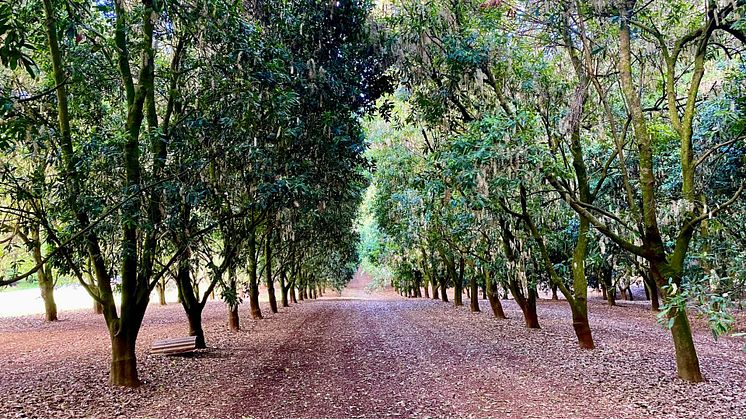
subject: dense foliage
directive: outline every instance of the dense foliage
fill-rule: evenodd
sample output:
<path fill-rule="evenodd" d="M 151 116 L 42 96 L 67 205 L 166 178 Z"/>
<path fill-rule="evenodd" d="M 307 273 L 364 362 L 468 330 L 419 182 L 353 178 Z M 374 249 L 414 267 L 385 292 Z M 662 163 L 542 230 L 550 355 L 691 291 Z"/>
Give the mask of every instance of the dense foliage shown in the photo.
<path fill-rule="evenodd" d="M 365 244 L 366 260 L 387 267 L 383 271 L 404 294 L 419 295 L 422 287 L 446 300 L 445 288 L 453 286 L 457 306 L 461 304 L 462 287 L 469 286 L 473 302 L 481 285 L 497 317 L 503 317 L 499 294 L 509 292 L 523 311 L 527 327 L 538 327 L 536 296 L 543 290 L 562 295 L 570 307 L 579 346 L 594 348 L 587 308 L 588 288 L 601 288 L 612 305 L 618 290 L 631 299 L 631 284 L 643 285 L 662 324 L 672 330 L 679 376 L 692 381 L 702 380 L 687 315 L 687 306 L 706 316 L 716 337 L 729 332 L 734 322 L 729 310 L 744 299 L 743 239 L 738 231 L 744 215 L 745 151 L 743 95 L 744 6 L 743 2 L 637 1 L 505 2 L 500 0 L 455 2 L 398 0 L 387 7 L 386 21 L 396 40 L 394 73 L 400 82 L 396 93 L 382 100 L 384 111 L 368 122 L 375 193 L 369 200 L 374 233 L 366 236 L 380 245 Z"/>
<path fill-rule="evenodd" d="M 165 290 L 166 281 L 174 280 L 198 346 L 206 345 L 200 322 L 203 307 L 216 286 L 228 305 L 231 328 L 239 328 L 237 312 L 245 282 L 254 318 L 262 316 L 258 302 L 259 280 L 266 282 L 272 311 L 278 311 L 273 285 L 280 280 L 283 306 L 291 299 L 315 296 L 328 286 L 340 289 L 358 266 L 353 221 L 366 184 L 363 134 L 359 119 L 387 87 L 381 46 L 385 43 L 368 17 L 371 6 L 367 1 L 324 2 L 287 0 L 253 2 L 194 0 L 161 2 L 137 1 L 24 0 L 11 7 L 0 7 L 0 38 L 2 45 L 0 140 L 3 157 L 1 188 L 5 255 L 14 260 L 32 252 L 34 263 L 18 264 L 0 280 L 3 285 L 37 277 L 46 299 L 51 300 L 55 274 L 76 277 L 97 303 L 106 320 L 112 341 L 111 382 L 120 385 L 138 385 L 134 344 L 153 289 Z"/>

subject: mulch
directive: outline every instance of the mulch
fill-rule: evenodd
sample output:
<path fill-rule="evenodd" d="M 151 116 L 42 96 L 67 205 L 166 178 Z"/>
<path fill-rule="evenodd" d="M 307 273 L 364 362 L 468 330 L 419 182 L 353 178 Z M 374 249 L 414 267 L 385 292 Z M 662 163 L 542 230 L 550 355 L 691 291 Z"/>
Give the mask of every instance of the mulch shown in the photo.
<path fill-rule="evenodd" d="M 90 312 L 62 312 L 60 322 L 49 324 L 37 317 L 0 319 L 0 417 L 86 417 L 255 418 L 506 417 L 746 417 L 746 356 L 743 339 L 723 338 L 714 341 L 701 321 L 694 321 L 696 346 L 707 382 L 694 385 L 677 378 L 670 334 L 659 326 L 644 302 L 620 302 L 620 307 L 608 308 L 599 299 L 590 301 L 591 324 L 598 349 L 590 351 L 577 349 L 566 302 L 541 300 L 538 307 L 542 330 L 525 330 L 518 308 L 512 301 L 503 301 L 509 320 L 493 319 L 486 301 L 479 301 L 483 313 L 472 313 L 466 308 L 427 299 L 405 299 L 389 293 L 373 295 L 354 287 L 338 297 L 330 293 L 323 299 L 302 302 L 273 314 L 264 306 L 265 320 L 248 320 L 248 307 L 242 307 L 242 331 L 233 334 L 226 327 L 226 307 L 220 302 L 208 302 L 203 319 L 209 349 L 182 356 L 160 356 L 147 353 L 154 340 L 186 335 L 187 323 L 180 305 L 149 308 L 138 342 L 138 364 L 143 386 L 136 389 L 111 388 L 108 384 L 109 343 L 103 319 Z"/>

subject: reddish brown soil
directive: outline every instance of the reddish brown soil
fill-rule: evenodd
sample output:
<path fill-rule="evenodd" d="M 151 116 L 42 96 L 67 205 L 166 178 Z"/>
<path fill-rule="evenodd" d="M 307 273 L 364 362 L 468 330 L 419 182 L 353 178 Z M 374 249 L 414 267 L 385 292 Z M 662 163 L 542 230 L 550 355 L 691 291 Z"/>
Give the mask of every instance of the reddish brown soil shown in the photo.
<path fill-rule="evenodd" d="M 740 350 L 743 342 L 725 338 L 715 342 L 700 327 L 695 338 L 707 383 L 692 385 L 676 379 L 670 336 L 656 325 L 654 317 L 641 303 L 609 309 L 599 301 L 591 302 L 591 320 L 598 349 L 586 352 L 576 348 L 566 303 L 542 300 L 538 307 L 543 330 L 524 329 L 517 306 L 505 301 L 508 320 L 496 320 L 486 313 L 473 314 L 466 308 L 424 299 L 406 299 L 387 293 L 371 295 L 364 291 L 362 278 L 339 297 L 330 292 L 325 298 L 294 305 L 273 316 L 265 306 L 265 320 L 249 321 L 243 307 L 243 331 L 232 335 L 225 326 L 225 309 L 219 301 L 208 304 L 204 318 L 209 349 L 186 357 L 151 356 L 146 351 L 154 339 L 183 335 L 187 326 L 180 305 L 150 308 L 138 344 L 140 373 L 146 384 L 137 389 L 114 389 L 107 386 L 108 342 L 102 318 L 88 313 L 62 313 L 62 321 L 48 325 L 35 318 L 1 319 L 0 329 L 0 417 L 124 417 L 297 418 L 408 417 L 746 417 L 746 355 Z M 489 310 L 485 301 L 479 301 L 483 310 Z"/>

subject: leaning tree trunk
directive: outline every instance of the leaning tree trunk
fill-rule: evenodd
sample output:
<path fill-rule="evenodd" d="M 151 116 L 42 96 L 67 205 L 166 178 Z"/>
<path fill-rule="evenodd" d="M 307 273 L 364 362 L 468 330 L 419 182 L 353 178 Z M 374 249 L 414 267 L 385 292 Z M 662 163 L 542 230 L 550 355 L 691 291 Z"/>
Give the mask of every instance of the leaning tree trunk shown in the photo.
<path fill-rule="evenodd" d="M 490 278 L 490 274 L 485 271 L 484 281 L 485 279 L 485 289 L 487 294 L 487 298 L 490 304 L 494 317 L 503 319 L 507 318 L 504 312 L 498 293 L 497 285 L 492 282 Z"/>
<path fill-rule="evenodd" d="M 526 327 L 530 329 L 538 329 L 540 326 L 536 309 L 536 291 L 529 288 L 528 291 L 528 296 L 525 296 L 521 286 L 517 280 L 510 280 L 509 287 L 511 293 L 514 299 L 521 310 L 523 315 Z"/>
<path fill-rule="evenodd" d="M 580 348 L 587 349 L 594 349 L 595 347 L 589 322 L 588 315 L 587 306 L 582 305 L 576 300 L 571 306 L 572 317 L 573 319 L 573 326 Z"/>
<path fill-rule="evenodd" d="M 654 280 L 652 280 L 649 273 L 643 271 L 642 275 L 645 288 L 651 302 L 651 309 L 656 312 L 660 311 L 659 301 L 658 290 L 657 286 Z"/>
<path fill-rule="evenodd" d="M 573 266 L 572 270 L 573 278 L 573 284 L 572 295 L 566 296 L 570 303 L 573 321 L 573 326 L 580 348 L 587 349 L 594 349 L 595 345 L 593 339 L 588 317 L 587 297 L 588 285 L 586 277 L 585 264 L 585 260 L 587 256 L 587 247 L 590 230 L 590 223 L 588 219 L 584 217 L 580 217 L 580 224 L 577 242 L 573 254 Z M 585 169 L 583 165 L 583 174 L 582 179 L 587 182 L 585 176 Z M 585 196 L 589 196 L 586 183 L 585 191 Z M 565 287 L 562 292 L 567 292 Z M 555 276 L 556 280 L 561 280 Z"/>
<path fill-rule="evenodd" d="M 189 336 L 195 336 L 196 340 L 195 344 L 196 348 L 201 349 L 206 348 L 206 344 L 204 334 L 201 323 L 202 319 L 201 315 L 203 307 L 198 300 L 200 295 L 195 293 L 195 288 L 192 282 L 189 263 L 190 253 L 188 248 L 182 256 L 177 269 L 176 280 L 181 302 L 188 320 L 189 328 Z"/>
<path fill-rule="evenodd" d="M 703 380 L 694 343 L 691 329 L 685 307 L 672 307 L 668 314 L 668 318 L 673 320 L 671 330 L 676 357 L 677 371 L 680 378 L 692 382 L 702 382 Z M 650 266 L 650 275 L 661 288 L 668 282 L 661 273 L 661 268 L 651 261 Z M 669 296 L 663 293 L 664 303 Z"/>

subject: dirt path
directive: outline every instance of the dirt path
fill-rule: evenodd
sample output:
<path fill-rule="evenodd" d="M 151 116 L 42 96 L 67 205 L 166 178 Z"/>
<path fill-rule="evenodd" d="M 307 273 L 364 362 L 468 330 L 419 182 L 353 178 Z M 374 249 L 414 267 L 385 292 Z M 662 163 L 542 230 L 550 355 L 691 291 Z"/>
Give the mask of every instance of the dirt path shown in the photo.
<path fill-rule="evenodd" d="M 539 311 L 543 329 L 530 331 L 522 327 L 518 310 L 512 302 L 506 302 L 507 321 L 494 320 L 486 313 L 477 314 L 436 301 L 405 299 L 389 294 L 367 295 L 359 281 L 341 295 L 303 302 L 272 315 L 265 306 L 266 319 L 256 322 L 242 318 L 244 330 L 236 335 L 226 331 L 224 306 L 218 302 L 208 304 L 204 318 L 209 350 L 189 357 L 159 357 L 146 354 L 152 339 L 183 334 L 185 325 L 179 305 L 149 310 L 142 332 L 138 354 L 144 386 L 134 390 L 111 389 L 105 384 L 108 348 L 102 320 L 88 313 L 66 314 L 64 321 L 50 326 L 29 318 L 0 320 L 0 380 L 3 395 L 0 399 L 0 417 L 209 417 L 219 418 L 486 417 L 743 417 L 746 413 L 746 358 L 737 341 L 726 339 L 715 343 L 702 331 L 696 337 L 707 383 L 694 386 L 675 379 L 669 335 L 657 327 L 650 313 L 637 306 L 609 309 L 594 301 L 592 323 L 599 348 L 593 352 L 576 350 L 565 303 L 541 301 Z"/>

